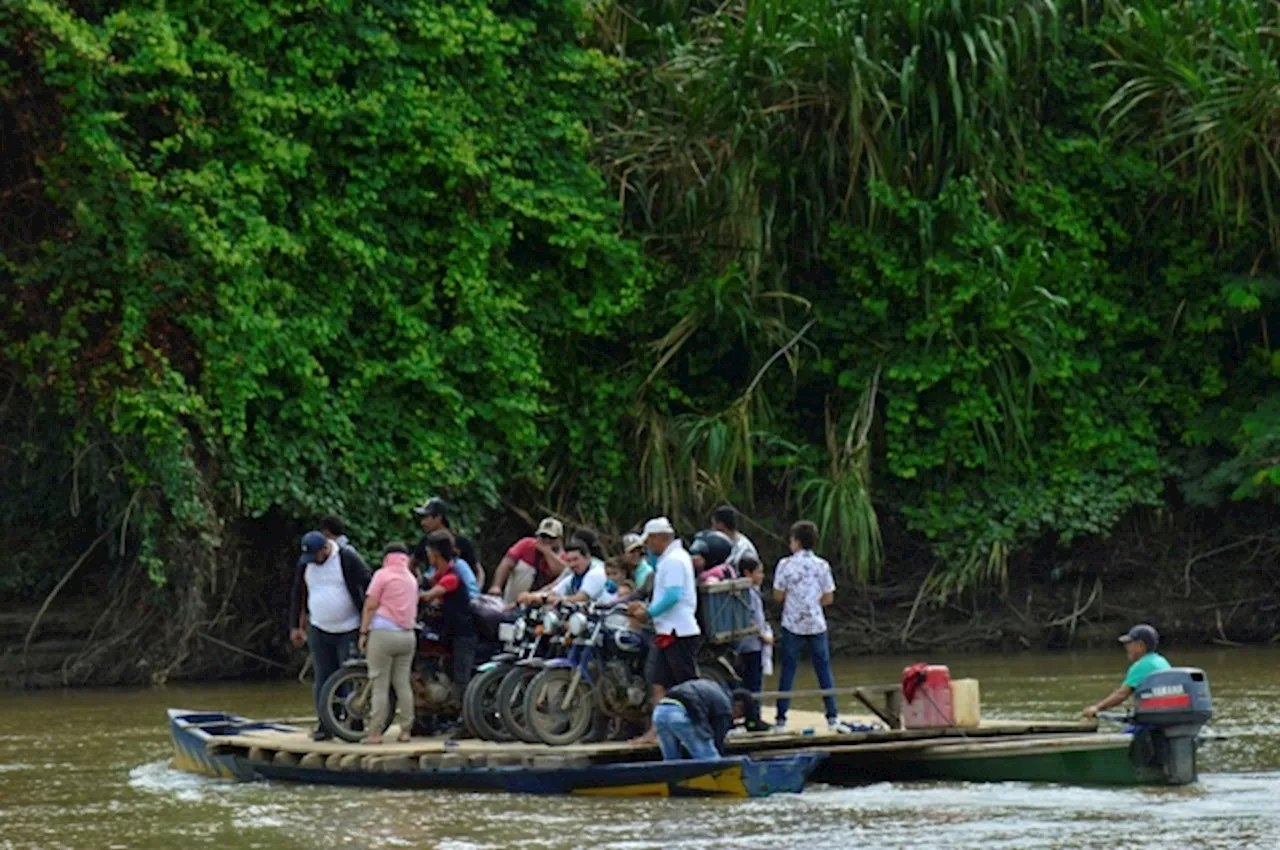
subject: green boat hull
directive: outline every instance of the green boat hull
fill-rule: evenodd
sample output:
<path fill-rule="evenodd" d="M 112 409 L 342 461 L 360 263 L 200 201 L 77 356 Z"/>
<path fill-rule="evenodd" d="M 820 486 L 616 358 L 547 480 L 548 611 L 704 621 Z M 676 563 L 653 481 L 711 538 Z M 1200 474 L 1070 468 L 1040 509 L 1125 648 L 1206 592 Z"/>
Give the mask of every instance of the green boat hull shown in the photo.
<path fill-rule="evenodd" d="M 907 752 L 834 752 L 815 780 L 847 785 L 889 781 L 1027 782 L 1096 786 L 1164 785 L 1169 783 L 1161 770 L 1138 767 L 1130 757 L 1131 737 L 1126 735 L 1089 735 L 1014 742 L 951 744 Z"/>

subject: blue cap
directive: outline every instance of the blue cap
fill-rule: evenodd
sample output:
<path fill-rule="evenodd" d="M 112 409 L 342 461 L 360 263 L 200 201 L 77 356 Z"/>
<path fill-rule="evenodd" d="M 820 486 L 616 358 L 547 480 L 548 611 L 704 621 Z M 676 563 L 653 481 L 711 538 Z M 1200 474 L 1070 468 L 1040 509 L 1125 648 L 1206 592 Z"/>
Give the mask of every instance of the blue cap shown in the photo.
<path fill-rule="evenodd" d="M 1136 641 L 1144 643 L 1148 651 L 1154 651 L 1157 647 L 1159 640 L 1158 633 L 1155 628 L 1147 624 L 1139 624 L 1132 627 L 1128 633 L 1119 637 L 1120 643 L 1128 643 Z"/>
<path fill-rule="evenodd" d="M 325 548 L 329 540 L 319 531 L 310 531 L 303 536 L 301 542 L 301 555 L 297 563 L 301 566 L 315 561 L 315 556 Z"/>

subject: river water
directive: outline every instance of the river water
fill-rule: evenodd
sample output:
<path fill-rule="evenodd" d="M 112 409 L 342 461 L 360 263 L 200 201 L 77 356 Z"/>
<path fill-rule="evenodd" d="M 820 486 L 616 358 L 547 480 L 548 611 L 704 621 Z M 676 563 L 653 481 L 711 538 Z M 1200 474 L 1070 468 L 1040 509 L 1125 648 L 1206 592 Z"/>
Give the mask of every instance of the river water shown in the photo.
<path fill-rule="evenodd" d="M 115 850 L 227 848 L 250 850 L 368 850 L 404 847 L 437 850 L 604 848 L 622 850 L 732 848 L 830 850 L 856 848 L 1009 848 L 1280 848 L 1280 650 L 1241 650 L 1169 652 L 1173 663 L 1201 666 L 1208 670 L 1217 708 L 1213 731 L 1223 737 L 1202 750 L 1200 784 L 1182 789 L 1095 789 L 1022 784 L 884 784 L 852 789 L 811 786 L 803 795 L 757 800 L 610 800 L 362 790 L 218 782 L 171 770 L 164 708 L 230 709 L 252 717 L 278 717 L 308 713 L 310 687 L 292 682 L 0 695 L 0 850 Z M 1123 652 L 958 657 L 951 662 L 953 675 L 981 679 L 984 717 L 1066 719 L 1114 688 L 1122 676 Z M 844 660 L 836 672 L 841 684 L 892 682 L 900 676 L 904 658 Z M 811 676 L 796 687 L 813 687 Z"/>

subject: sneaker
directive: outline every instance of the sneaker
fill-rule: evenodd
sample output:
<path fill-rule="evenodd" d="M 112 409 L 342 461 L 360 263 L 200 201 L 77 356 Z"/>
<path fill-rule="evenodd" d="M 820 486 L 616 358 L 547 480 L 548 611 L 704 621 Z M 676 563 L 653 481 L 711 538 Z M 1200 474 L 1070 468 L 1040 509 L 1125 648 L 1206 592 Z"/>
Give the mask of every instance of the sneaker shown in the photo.
<path fill-rule="evenodd" d="M 331 740 L 332 736 L 325 728 L 319 728 L 312 733 L 312 740 L 317 742 Z"/>
<path fill-rule="evenodd" d="M 827 723 L 828 731 L 831 733 L 842 733 L 846 731 L 843 723 L 837 718 L 828 718 Z"/>
<path fill-rule="evenodd" d="M 781 719 L 774 723 L 772 730 L 775 733 L 783 733 L 787 732 L 787 724 L 785 719 Z"/>

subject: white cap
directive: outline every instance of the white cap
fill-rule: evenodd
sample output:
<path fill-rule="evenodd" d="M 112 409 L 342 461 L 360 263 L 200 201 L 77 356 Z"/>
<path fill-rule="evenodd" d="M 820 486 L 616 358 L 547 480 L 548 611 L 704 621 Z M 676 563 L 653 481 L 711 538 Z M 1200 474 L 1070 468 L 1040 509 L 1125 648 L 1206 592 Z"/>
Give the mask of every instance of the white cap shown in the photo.
<path fill-rule="evenodd" d="M 541 535 L 545 535 L 557 539 L 563 538 L 563 526 L 560 521 L 552 517 L 546 517 L 539 523 L 536 534 Z"/>
<path fill-rule="evenodd" d="M 672 524 L 668 518 L 664 516 L 649 520 L 644 527 L 640 539 L 642 543 L 646 543 L 651 536 L 656 534 L 669 535 L 673 535 L 676 533 Z"/>
<path fill-rule="evenodd" d="M 632 533 L 628 533 L 623 536 L 622 541 L 624 552 L 630 552 L 636 548 L 644 545 L 640 535 Z"/>

